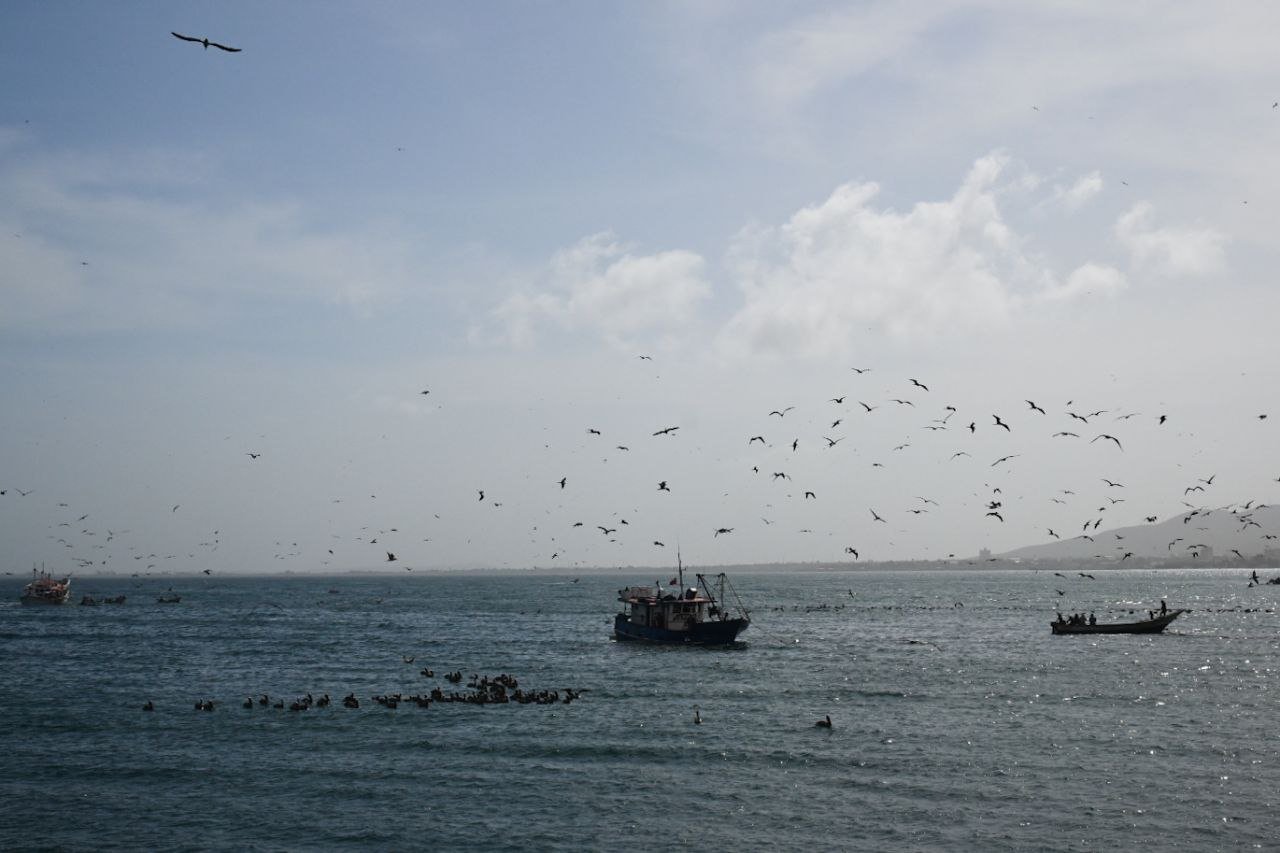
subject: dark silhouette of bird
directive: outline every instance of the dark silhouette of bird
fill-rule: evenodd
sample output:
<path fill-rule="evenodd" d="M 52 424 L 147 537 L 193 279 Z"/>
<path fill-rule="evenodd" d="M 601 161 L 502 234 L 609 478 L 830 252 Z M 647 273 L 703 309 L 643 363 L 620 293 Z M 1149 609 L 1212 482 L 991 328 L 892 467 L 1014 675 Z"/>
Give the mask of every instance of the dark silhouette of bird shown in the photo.
<path fill-rule="evenodd" d="M 212 46 L 227 52 L 240 52 L 241 49 L 224 45 L 216 42 L 211 41 L 207 38 L 200 38 L 187 36 L 171 31 L 171 34 L 177 38 L 185 41 L 198 43 L 202 44 L 205 50 Z"/>
<path fill-rule="evenodd" d="M 859 552 L 852 547 L 846 547 L 844 552 L 853 555 L 855 560 L 859 558 Z"/>
<path fill-rule="evenodd" d="M 845 397 L 841 396 L 842 397 L 831 398 L 831 402 L 838 404 L 843 404 Z"/>
<path fill-rule="evenodd" d="M 559 485 L 562 490 L 564 489 L 567 481 L 567 477 L 563 477 L 558 481 Z"/>
<path fill-rule="evenodd" d="M 1157 516 L 1146 516 L 1145 519 L 1148 523 L 1153 523 L 1157 520 Z"/>
<path fill-rule="evenodd" d="M 842 419 L 836 419 L 829 428 L 833 429 L 838 426 L 842 423 Z"/>
<path fill-rule="evenodd" d="M 971 434 L 976 433 L 976 422 L 971 422 L 967 427 Z"/>
<path fill-rule="evenodd" d="M 1114 436 L 1107 434 L 1101 434 L 1092 439 L 1090 443 L 1105 439 L 1114 442 L 1120 450 L 1124 450 L 1119 440 Z"/>
<path fill-rule="evenodd" d="M 790 406 L 780 410 L 774 410 L 769 413 L 770 416 L 775 415 L 780 417 L 784 417 L 786 412 L 788 412 L 795 408 L 794 406 Z"/>
<path fill-rule="evenodd" d="M 396 561 L 397 559 L 396 555 L 392 552 L 388 551 L 386 553 L 386 561 L 389 562 Z"/>
<path fill-rule="evenodd" d="M 903 405 L 914 407 L 914 403 L 910 401 L 896 398 L 893 398 L 892 401 L 898 404 Z"/>
<path fill-rule="evenodd" d="M 798 438 L 794 440 L 791 446 L 793 452 L 797 450 L 798 446 Z"/>
<path fill-rule="evenodd" d="M 1158 418 L 1158 424 L 1163 425 L 1167 419 L 1167 415 L 1160 415 Z"/>
<path fill-rule="evenodd" d="M 597 525 L 597 529 L 601 530 L 604 535 L 608 535 L 612 533 L 616 532 L 617 528 L 608 528 L 603 526 Z"/>
<path fill-rule="evenodd" d="M 261 453 L 249 452 L 245 454 L 254 460 L 258 459 L 261 455 Z"/>
<path fill-rule="evenodd" d="M 1001 463 L 1018 457 L 1021 454 L 1013 454 L 1002 457 L 998 459 L 992 463 L 991 468 Z"/>
<path fill-rule="evenodd" d="M 1032 410 L 1039 412 L 1043 415 L 1047 413 L 1040 407 L 1030 400 L 1025 400 L 1028 404 Z"/>
<path fill-rule="evenodd" d="M 1007 431 L 1011 432 L 1010 428 L 1007 424 L 1003 422 L 999 415 L 993 415 L 995 425 L 1005 428 Z"/>
<path fill-rule="evenodd" d="M 862 368 L 852 367 L 851 370 L 860 375 L 870 371 L 870 368 Z"/>
<path fill-rule="evenodd" d="M 872 406 L 862 401 L 858 401 L 859 403 L 866 411 L 868 413 L 872 412 L 874 409 L 879 407 Z"/>
<path fill-rule="evenodd" d="M 843 437 L 838 439 L 834 439 L 824 436 L 823 437 L 828 443 L 828 448 L 831 448 L 844 439 Z"/>
<path fill-rule="evenodd" d="M 804 491 L 804 499 L 816 499 L 816 494 L 811 491 Z"/>
<path fill-rule="evenodd" d="M 657 431 L 653 433 L 654 436 L 667 435 L 672 434 L 681 427 L 677 426 L 671 426 Z"/>
<path fill-rule="evenodd" d="M 587 432 L 590 434 L 601 435 L 601 433 L 598 429 L 592 428 L 588 428 Z"/>
<path fill-rule="evenodd" d="M 485 498 L 484 491 L 482 490 L 478 490 L 478 496 L 479 494 L 478 500 L 479 502 L 483 502 Z"/>
<path fill-rule="evenodd" d="M 984 514 L 987 516 L 994 516 L 1003 523 L 1004 521 L 1002 515 L 998 512 L 993 510 Z"/>
<path fill-rule="evenodd" d="M 667 481 L 659 481 L 657 488 L 662 491 L 670 491 L 667 484 Z"/>
<path fill-rule="evenodd" d="M 665 547 L 665 544 L 659 541 L 655 540 L 653 543 L 654 546 L 663 547 Z"/>
<path fill-rule="evenodd" d="M 645 355 L 639 355 L 638 358 L 640 360 L 652 360 L 651 356 Z"/>
<path fill-rule="evenodd" d="M 722 534 L 728 534 L 733 532 L 733 528 L 718 528 L 715 532 L 713 538 L 718 536 Z"/>
<path fill-rule="evenodd" d="M 1060 539 L 1060 537 L 1053 529 L 1048 529 L 1047 532 L 1048 535 L 1056 539 Z"/>
<path fill-rule="evenodd" d="M 813 725 L 816 727 L 829 729 L 833 728 L 831 720 L 829 715 L 826 715 L 823 720 L 819 720 Z"/>
<path fill-rule="evenodd" d="M 1073 432 L 1067 431 L 1058 431 L 1060 432 L 1054 433 L 1052 437 L 1080 437 L 1079 435 Z"/>
<path fill-rule="evenodd" d="M 1236 549 L 1232 548 L 1231 551 L 1233 553 L 1241 560 L 1245 559 L 1243 554 Z"/>
<path fill-rule="evenodd" d="M 960 456 L 970 456 L 969 452 L 963 451 L 959 451 L 952 454 L 951 459 L 956 458 Z"/>
<path fill-rule="evenodd" d="M 1078 572 L 1077 574 L 1082 577 L 1096 580 L 1096 577 L 1091 574 L 1082 572 Z"/>
<path fill-rule="evenodd" d="M 874 509 L 870 509 L 870 512 L 874 520 L 883 523 L 887 523 L 883 518 L 878 515 Z"/>
<path fill-rule="evenodd" d="M 929 392 L 929 388 L 918 380 L 913 378 L 909 378 L 909 380 L 913 385 L 922 389 Z"/>
<path fill-rule="evenodd" d="M 1124 485 L 1120 483 L 1112 481 L 1106 478 L 1102 478 L 1102 482 L 1103 482 L 1109 487 L 1124 487 Z"/>
<path fill-rule="evenodd" d="M 748 444 L 758 441 L 762 444 L 765 444 L 765 440 L 763 436 L 754 436 L 749 439 Z"/>

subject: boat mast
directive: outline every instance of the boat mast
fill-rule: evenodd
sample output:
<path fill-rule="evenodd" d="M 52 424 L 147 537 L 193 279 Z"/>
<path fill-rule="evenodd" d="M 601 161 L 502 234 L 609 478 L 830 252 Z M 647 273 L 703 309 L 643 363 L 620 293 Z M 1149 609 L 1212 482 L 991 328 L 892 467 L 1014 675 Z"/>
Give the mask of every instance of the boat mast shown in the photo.
<path fill-rule="evenodd" d="M 678 569 L 679 589 L 680 587 L 681 597 L 684 593 L 683 570 L 679 542 L 677 546 Z"/>

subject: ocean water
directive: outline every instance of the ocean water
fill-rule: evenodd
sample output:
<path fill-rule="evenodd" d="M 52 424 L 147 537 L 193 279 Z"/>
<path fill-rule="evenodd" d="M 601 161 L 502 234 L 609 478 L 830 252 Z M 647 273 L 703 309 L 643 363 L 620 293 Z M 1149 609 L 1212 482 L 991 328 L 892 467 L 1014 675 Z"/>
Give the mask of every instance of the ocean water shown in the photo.
<path fill-rule="evenodd" d="M 435 849 L 536 850 L 697 849 L 1035 851 L 1135 849 L 1280 849 L 1280 586 L 1246 587 L 1246 571 L 1095 571 L 1097 579 L 1029 572 L 751 574 L 732 578 L 754 621 L 733 649 L 663 648 L 612 642 L 610 634 L 618 587 L 655 580 L 621 574 L 572 577 L 420 576 L 361 578 L 78 579 L 73 594 L 129 595 L 125 606 L 39 608 L 19 606 L 20 577 L 0 589 L 0 849 Z M 518 677 L 522 689 L 582 689 L 582 698 L 568 705 L 376 705 L 372 694 L 428 692 L 447 671 Z M 1095 610 L 1102 622 L 1158 606 L 1193 607 L 1160 636 L 1053 637 L 1047 625 L 1057 607 Z M 308 692 L 333 696 L 334 706 L 297 713 L 240 704 L 263 693 L 291 700 Z M 171 586 L 183 596 L 179 605 L 157 605 L 154 597 Z M 363 700 L 357 711 L 335 702 L 350 691 Z M 203 698 L 216 700 L 213 713 L 193 710 Z M 829 713 L 830 731 L 812 724 Z"/>

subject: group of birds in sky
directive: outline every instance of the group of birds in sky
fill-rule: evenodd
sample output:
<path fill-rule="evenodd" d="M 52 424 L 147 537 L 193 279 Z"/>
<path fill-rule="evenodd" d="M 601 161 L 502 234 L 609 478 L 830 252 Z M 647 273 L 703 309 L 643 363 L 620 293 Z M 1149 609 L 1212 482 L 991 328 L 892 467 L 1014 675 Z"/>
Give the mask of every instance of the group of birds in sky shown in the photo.
<path fill-rule="evenodd" d="M 941 508 L 935 496 L 917 495 L 910 506 L 884 507 L 867 485 L 865 469 L 887 468 L 891 456 L 912 453 L 925 443 L 933 454 L 946 445 L 938 463 L 954 466 L 945 477 L 966 476 L 979 499 L 973 522 L 1003 525 L 1025 516 L 1042 537 L 1061 541 L 1062 522 L 1038 523 L 1048 511 L 1013 504 L 999 481 L 1036 452 L 1028 446 L 1008 445 L 1026 432 L 1095 447 L 1097 470 L 1106 474 L 1111 454 L 1127 454 L 1133 428 L 1168 429 L 1169 414 L 1082 407 L 1070 399 L 1059 408 L 1042 399 L 1024 398 L 999 411 L 963 411 L 939 397 L 938 383 L 914 375 L 890 381 L 882 396 L 872 395 L 866 383 L 879 375 L 875 368 L 860 366 L 849 369 L 860 390 L 838 389 L 824 400 L 760 407 L 758 420 L 744 414 L 739 452 L 721 450 L 729 467 L 741 461 L 739 473 L 757 479 L 758 522 L 772 528 L 777 521 L 769 517 L 779 503 L 793 498 L 803 505 L 838 499 L 846 512 L 845 521 L 824 531 L 840 543 L 831 549 L 831 558 L 859 560 L 868 548 L 857 538 L 864 524 L 898 528 L 906 515 L 918 519 Z M 562 502 L 574 493 L 575 475 L 563 473 L 547 482 L 552 495 L 542 513 L 552 519 L 572 511 L 584 515 L 560 526 L 549 520 L 529 525 L 533 562 L 567 561 L 577 565 L 608 561 L 608 551 L 583 546 L 578 530 L 597 531 L 607 543 L 618 544 L 624 534 L 665 549 L 663 530 L 648 527 L 638 515 L 588 501 L 566 508 Z M 853 418 L 881 418 L 886 407 L 897 411 L 911 431 L 887 451 L 868 462 L 850 431 Z M 589 440 L 609 443 L 613 453 L 629 453 L 638 440 L 691 441 L 700 447 L 714 440 L 694 426 L 663 420 L 617 442 L 594 423 L 580 426 Z M 1100 475 L 1106 493 L 1087 500 L 1098 509 L 1074 520 L 1082 529 L 1071 538 L 1093 541 L 1109 512 L 1127 500 L 1114 494 L 1126 484 Z M 55 522 L 56 541 L 69 549 L 104 546 L 128 531 L 105 531 L 105 536 L 80 524 L 89 517 L 82 513 L 75 523 L 68 519 Z M 645 463 L 653 492 L 673 501 L 683 487 L 681 465 L 663 469 L 668 457 L 650 452 Z M 1211 475 L 1186 485 L 1177 501 L 1185 522 L 1223 509 L 1187 503 L 1189 497 L 1205 498 L 1216 477 Z M 816 472 L 838 466 L 850 472 L 851 485 L 832 497 L 815 482 Z M 345 537 L 371 546 L 401 532 L 396 526 L 369 524 Z M 476 484 L 474 504 L 502 511 L 506 484 Z M 757 519 L 731 517 L 706 526 L 706 536 L 712 541 L 731 536 Z M 176 553 L 159 557 L 141 542 L 130 557 L 150 569 L 181 558 Z M 1005 437 L 999 451 L 984 459 L 975 455 L 991 445 L 973 443 L 972 438 L 988 431 Z M 197 561 L 216 550 L 220 541 L 217 528 L 185 555 Z M 174 38 L 232 54 L 242 50 L 207 38 L 172 32 Z M 1274 539 L 1252 515 L 1260 505 L 1230 508 L 1245 530 L 1252 526 Z M 295 541 L 285 539 L 275 559 L 303 556 Z M 1123 545 L 1101 555 L 1122 563 L 1135 555 Z M 1172 507 L 1169 503 L 1141 514 L 1144 523 L 1154 523 Z M 1068 497 L 1079 497 L 1073 489 L 1058 489 L 1048 500 L 1066 506 Z M 251 464 L 265 464 L 268 458 L 260 448 L 242 451 Z M 106 565 L 106 555 L 78 556 L 80 565 Z M 793 463 L 812 448 L 826 457 L 793 467 Z M 0 494 L 26 498 L 33 490 L 4 487 Z M 387 563 L 404 562 L 400 553 L 380 546 Z M 976 462 L 980 469 L 958 474 L 955 467 Z M 341 562 L 359 565 L 361 557 L 345 553 Z M 80 526 L 79 538 L 59 529 Z M 655 363 L 652 355 L 636 356 L 648 366 Z M 803 427 L 793 427 L 798 416 L 809 418 Z M 331 547 L 322 563 L 338 557 Z M 812 527 L 801 527 L 797 533 L 816 533 Z M 422 389 L 417 396 L 431 397 L 431 389 Z M 175 502 L 169 513 L 176 514 L 182 505 Z M 1252 415 L 1265 422 L 1267 413 Z M 426 553 L 414 545 L 414 555 Z"/>

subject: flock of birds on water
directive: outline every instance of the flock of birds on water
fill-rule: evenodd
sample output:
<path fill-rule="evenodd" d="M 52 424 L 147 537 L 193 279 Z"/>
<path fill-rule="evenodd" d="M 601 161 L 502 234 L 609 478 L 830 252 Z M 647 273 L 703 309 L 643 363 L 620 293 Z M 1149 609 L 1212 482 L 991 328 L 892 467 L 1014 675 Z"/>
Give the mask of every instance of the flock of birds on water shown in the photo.
<path fill-rule="evenodd" d="M 426 709 L 433 703 L 480 706 L 513 704 L 524 705 L 567 705 L 581 698 L 585 690 L 570 688 L 528 690 L 521 688 L 517 677 L 502 673 L 494 677 L 473 675 L 465 687 L 470 692 L 447 691 L 437 686 L 425 693 L 407 693 L 399 692 L 373 695 L 368 700 L 382 707 L 393 710 L 404 704 Z M 256 707 L 302 712 L 330 707 L 333 702 L 327 692 L 317 697 L 309 692 L 288 702 L 283 698 L 261 693 L 256 700 L 250 695 L 240 704 L 243 709 L 252 710 Z M 194 710 L 212 712 L 220 703 L 210 698 L 199 698 L 194 703 Z M 344 709 L 360 709 L 362 704 L 353 691 L 339 701 Z M 459 685 L 463 680 L 462 672 L 456 670 L 443 675 L 452 685 Z M 142 711 L 151 712 L 157 710 L 153 700 L 147 700 L 142 706 Z M 425 667 L 420 673 L 423 677 L 435 678 L 434 670 Z M 415 658 L 406 656 L 403 662 L 412 664 Z"/>

